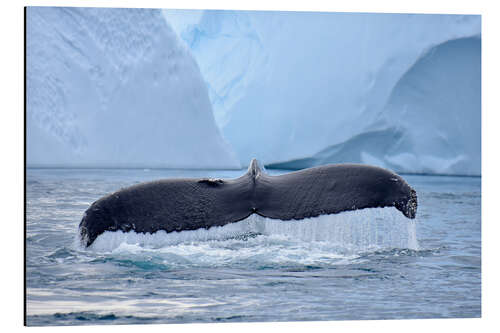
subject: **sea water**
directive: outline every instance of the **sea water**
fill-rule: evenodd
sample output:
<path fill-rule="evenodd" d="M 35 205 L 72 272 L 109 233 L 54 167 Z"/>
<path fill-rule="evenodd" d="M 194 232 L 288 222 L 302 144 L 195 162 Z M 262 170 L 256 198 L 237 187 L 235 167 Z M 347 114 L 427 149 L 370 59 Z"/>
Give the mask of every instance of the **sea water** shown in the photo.
<path fill-rule="evenodd" d="M 92 202 L 104 195 L 140 182 L 170 177 L 237 177 L 245 171 L 206 171 L 130 169 L 28 169 L 26 183 L 26 267 L 27 325 L 50 325 L 176 323 L 335 320 L 481 317 L 481 177 L 422 176 L 408 175 L 403 176 L 418 193 L 417 220 L 408 220 L 394 208 L 368 209 L 296 221 L 280 221 L 254 216 L 235 224 L 203 230 L 169 233 L 143 234 L 117 232 L 101 234 L 90 248 L 82 248 L 77 238 L 78 226 L 84 212 Z M 275 174 L 286 171 L 271 171 Z"/>

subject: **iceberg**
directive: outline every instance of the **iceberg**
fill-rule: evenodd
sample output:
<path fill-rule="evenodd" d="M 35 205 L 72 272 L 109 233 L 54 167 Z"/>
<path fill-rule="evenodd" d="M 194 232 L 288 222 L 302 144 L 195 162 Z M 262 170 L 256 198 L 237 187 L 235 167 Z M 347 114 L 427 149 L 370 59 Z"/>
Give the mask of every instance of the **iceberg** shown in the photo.
<path fill-rule="evenodd" d="M 217 123 L 244 166 L 252 157 L 261 160 L 266 166 L 290 169 L 308 167 L 321 164 L 349 162 L 373 164 L 406 173 L 481 175 L 481 17 L 477 15 L 445 15 L 287 12 L 188 10 L 163 10 L 164 16 L 192 53 L 206 82 Z"/>
<path fill-rule="evenodd" d="M 82 167 L 157 167 L 180 168 L 241 168 L 234 151 L 223 138 L 214 118 L 208 92 L 198 67 L 190 52 L 166 22 L 160 10 L 136 9 L 29 7 L 27 11 L 26 52 L 27 66 L 26 70 L 27 98 L 26 127 L 27 167 L 43 166 Z"/>

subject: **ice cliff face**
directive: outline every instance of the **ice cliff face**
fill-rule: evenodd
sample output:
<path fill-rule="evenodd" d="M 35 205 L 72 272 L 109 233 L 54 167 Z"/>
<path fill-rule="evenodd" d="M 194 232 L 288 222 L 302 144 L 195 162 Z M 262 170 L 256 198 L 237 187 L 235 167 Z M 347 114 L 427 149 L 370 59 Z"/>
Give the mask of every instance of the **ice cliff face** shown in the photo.
<path fill-rule="evenodd" d="M 401 172 L 480 175 L 481 171 L 481 60 L 481 20 L 479 16 L 329 13 L 202 11 L 164 10 L 164 15 L 191 50 L 207 83 L 217 122 L 243 164 L 255 156 L 271 167 L 300 168 L 326 163 L 357 162 L 374 164 Z"/>
<path fill-rule="evenodd" d="M 168 167 L 219 168 L 240 168 L 236 157 L 222 137 L 215 123 L 207 90 L 196 63 L 190 53 L 166 23 L 160 10 L 135 9 L 51 8 L 31 7 L 27 11 L 27 166 Z"/>

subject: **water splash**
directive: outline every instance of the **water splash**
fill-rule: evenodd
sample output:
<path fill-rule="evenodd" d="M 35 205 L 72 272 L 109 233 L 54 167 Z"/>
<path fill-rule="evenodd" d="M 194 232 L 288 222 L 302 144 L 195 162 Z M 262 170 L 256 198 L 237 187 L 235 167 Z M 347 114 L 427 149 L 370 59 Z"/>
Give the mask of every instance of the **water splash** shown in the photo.
<path fill-rule="evenodd" d="M 237 240 L 249 243 L 247 239 L 257 237 L 265 248 L 267 241 L 279 240 L 297 245 L 318 242 L 327 244 L 331 251 L 345 253 L 356 253 L 391 248 L 400 248 L 418 250 L 418 244 L 416 234 L 416 221 L 408 219 L 395 209 L 391 208 L 371 208 L 298 220 L 284 221 L 262 217 L 254 214 L 242 221 L 220 227 L 168 233 L 164 231 L 159 231 L 154 234 L 116 231 L 117 232 L 105 232 L 96 239 L 89 249 L 96 252 L 110 252 L 120 250 L 134 251 L 134 248 L 152 250 L 156 250 L 177 245 L 195 244 L 199 246 L 206 242 L 215 241 Z"/>

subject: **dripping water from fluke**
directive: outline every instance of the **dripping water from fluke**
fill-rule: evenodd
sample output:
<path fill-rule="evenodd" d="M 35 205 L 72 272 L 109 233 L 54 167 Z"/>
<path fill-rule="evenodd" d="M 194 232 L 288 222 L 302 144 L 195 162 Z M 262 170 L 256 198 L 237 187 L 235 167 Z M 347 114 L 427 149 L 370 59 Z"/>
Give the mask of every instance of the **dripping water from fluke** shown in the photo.
<path fill-rule="evenodd" d="M 159 231 L 154 234 L 116 231 L 112 233 L 108 231 L 99 236 L 89 249 L 98 252 L 110 252 L 118 248 L 132 245 L 149 250 L 160 249 L 164 247 L 179 244 L 193 243 L 197 244 L 209 241 L 219 241 L 231 239 L 244 240 L 260 235 L 267 237 L 279 237 L 286 240 L 299 243 L 322 242 L 327 243 L 342 252 L 351 252 L 355 253 L 397 248 L 415 250 L 419 249 L 416 233 L 416 219 L 407 219 L 398 211 L 392 207 L 385 208 L 370 208 L 297 220 L 285 221 L 267 218 L 254 214 L 244 220 L 219 227 L 186 231 L 166 233 L 165 231 Z"/>

